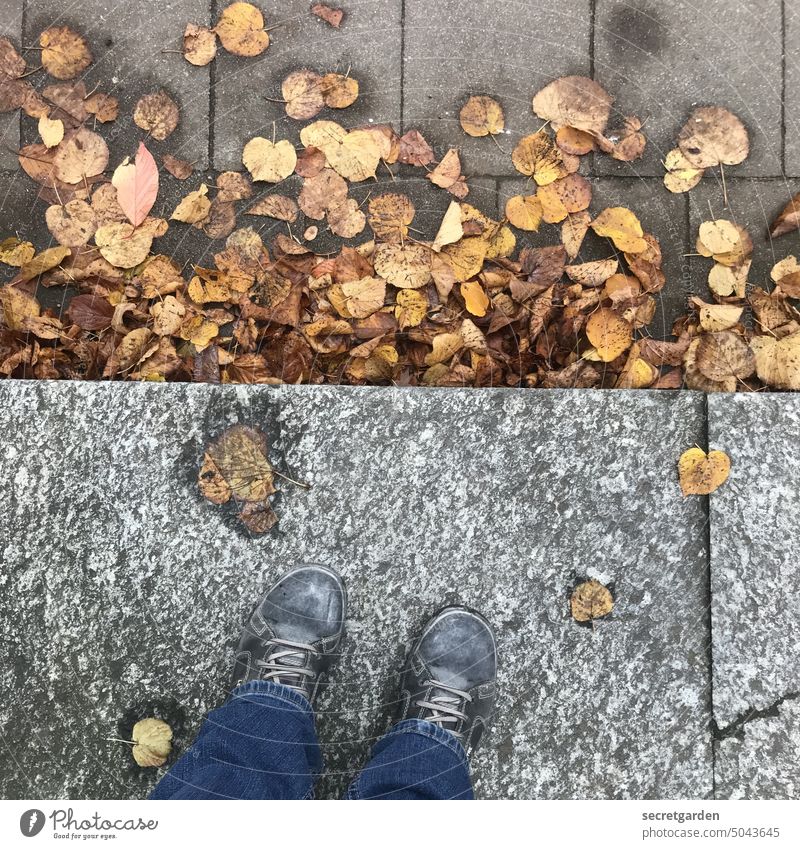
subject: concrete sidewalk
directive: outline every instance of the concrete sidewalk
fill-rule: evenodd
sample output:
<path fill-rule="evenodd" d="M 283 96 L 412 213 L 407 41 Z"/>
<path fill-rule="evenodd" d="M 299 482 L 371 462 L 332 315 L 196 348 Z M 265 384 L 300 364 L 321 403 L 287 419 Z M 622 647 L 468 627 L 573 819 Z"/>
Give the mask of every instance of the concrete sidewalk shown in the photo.
<path fill-rule="evenodd" d="M 319 729 L 329 771 L 320 795 L 338 797 L 390 721 L 398 668 L 416 628 L 443 603 L 465 603 L 483 610 L 497 628 L 502 663 L 497 721 L 475 761 L 476 792 L 487 798 L 796 797 L 800 791 L 797 746 L 798 535 L 795 446 L 800 404 L 787 395 L 708 397 L 698 393 L 496 390 L 415 390 L 332 387 L 254 387 L 6 381 L 0 384 L 8 440 L 0 461 L 6 507 L 0 514 L 2 549 L 0 635 L 9 662 L 0 669 L 0 725 L 5 756 L 0 767 L 0 797 L 143 797 L 158 773 L 136 768 L 126 748 L 105 738 L 129 735 L 132 722 L 147 715 L 163 716 L 174 726 L 178 753 L 190 743 L 205 713 L 224 700 L 238 630 L 259 594 L 287 566 L 309 559 L 329 563 L 344 574 L 352 598 L 345 655 L 320 703 Z M 234 422 L 258 426 L 268 435 L 275 469 L 312 485 L 309 491 L 278 481 L 277 527 L 259 538 L 198 494 L 197 475 L 205 444 Z M 732 479 L 709 498 L 681 497 L 675 463 L 685 448 L 707 441 L 732 456 Z M 570 618 L 568 600 L 573 586 L 590 575 L 610 586 L 616 602 L 612 616 L 587 629 Z M 765 420 L 771 425 L 768 444 L 754 435 Z"/>

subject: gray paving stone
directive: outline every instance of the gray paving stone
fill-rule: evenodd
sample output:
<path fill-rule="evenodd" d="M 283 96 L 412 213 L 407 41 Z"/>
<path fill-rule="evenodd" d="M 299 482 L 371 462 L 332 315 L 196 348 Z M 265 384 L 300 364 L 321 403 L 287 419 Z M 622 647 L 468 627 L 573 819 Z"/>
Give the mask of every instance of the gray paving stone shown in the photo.
<path fill-rule="evenodd" d="M 0 522 L 3 556 L 0 639 L 9 662 L 0 666 L 0 719 L 9 756 L 0 763 L 2 797 L 143 797 L 157 776 L 132 767 L 127 749 L 104 738 L 124 735 L 143 713 L 162 715 L 174 725 L 178 752 L 192 739 L 205 712 L 223 701 L 237 630 L 264 586 L 290 564 L 313 558 L 341 569 L 348 583 L 351 602 L 345 657 L 320 703 L 320 733 L 330 772 L 320 795 L 337 796 L 388 723 L 397 667 L 416 629 L 439 605 L 460 601 L 483 609 L 498 630 L 502 663 L 497 722 L 475 760 L 476 790 L 481 797 L 707 797 L 712 785 L 707 629 L 706 518 L 703 500 L 681 498 L 673 465 L 682 448 L 703 439 L 703 398 L 695 393 L 480 391 L 95 384 L 0 382 L 7 440 L 0 467 L 9 494 Z M 270 435 L 275 468 L 311 484 L 310 490 L 280 485 L 278 528 L 263 538 L 251 538 L 222 510 L 201 499 L 195 486 L 198 463 L 208 438 L 237 421 L 259 425 Z M 617 601 L 612 616 L 588 629 L 571 621 L 567 600 L 575 581 L 589 573 L 611 584 Z"/>
<path fill-rule="evenodd" d="M 311 14 L 309 0 L 258 0 L 268 26 L 281 25 L 270 33 L 271 44 L 260 57 L 240 58 L 221 50 L 215 62 L 214 105 L 214 164 L 219 170 L 240 168 L 242 148 L 247 140 L 257 135 L 272 137 L 274 121 L 278 138 L 288 138 L 298 144 L 300 130 L 305 123 L 288 118 L 282 103 L 274 101 L 281 98 L 281 83 L 290 72 L 308 66 L 320 73 L 349 71 L 359 81 L 360 93 L 356 103 L 344 110 L 324 109 L 317 118 L 336 121 L 349 128 L 368 123 L 392 123 L 397 129 L 401 119 L 401 23 L 402 3 L 397 0 L 366 0 L 345 5 L 346 15 L 340 28 L 334 29 Z"/>
<path fill-rule="evenodd" d="M 532 96 L 555 77 L 567 74 L 588 75 L 590 68 L 591 0 L 565 0 L 556 4 L 542 0 L 513 0 L 491 3 L 466 3 L 450 0 L 432 3 L 425 0 L 406 0 L 403 91 L 403 127 L 420 129 L 441 156 L 450 147 L 460 147 L 465 174 L 516 175 L 509 155 L 519 138 L 537 130 L 543 122 L 532 113 Z M 507 133 L 498 137 L 499 148 L 490 138 L 470 138 L 459 126 L 459 111 L 471 94 L 485 94 L 495 97 L 504 108 Z"/>
<path fill-rule="evenodd" d="M 784 52 L 785 70 L 785 165 L 786 173 L 791 176 L 800 176 L 800 62 L 797 57 L 800 46 L 800 8 L 796 3 L 786 2 L 784 6 L 785 22 L 785 48 Z"/>
<path fill-rule="evenodd" d="M 759 716 L 749 719 L 737 733 L 718 742 L 715 751 L 715 797 L 727 799 L 800 799 L 800 772 L 797 765 L 800 758 L 800 703 L 795 700 L 786 700 L 766 717 Z"/>
<path fill-rule="evenodd" d="M 0 113 L 0 170 L 14 168 L 18 160 L 13 152 L 19 147 L 19 125 L 20 119 L 19 110 L 9 113 Z M 24 0 L 4 0 L 2 12 L 0 16 L 0 36 L 8 38 L 12 41 L 18 50 L 21 48 L 22 34 L 23 10 Z"/>
<path fill-rule="evenodd" d="M 728 0 L 709 0 L 701 5 L 691 0 L 676 0 L 668 5 L 647 0 L 596 0 L 595 78 L 616 96 L 617 116 L 634 114 L 644 121 L 649 142 L 644 159 L 627 165 L 602 156 L 595 161 L 598 173 L 624 173 L 640 175 L 663 175 L 662 159 L 672 147 L 679 131 L 695 105 L 720 105 L 729 108 L 743 120 L 751 134 L 751 154 L 747 161 L 735 169 L 738 174 L 766 176 L 781 175 L 782 136 L 781 127 L 782 61 L 781 0 L 735 3 Z"/>
<path fill-rule="evenodd" d="M 140 97 L 163 88 L 173 97 L 181 110 L 180 124 L 173 134 L 162 143 L 151 138 L 146 142 L 154 154 L 166 152 L 195 163 L 200 168 L 207 167 L 209 147 L 209 67 L 198 68 L 185 61 L 179 51 L 186 22 L 208 23 L 209 0 L 166 0 L 156 3 L 132 3 L 89 0 L 66 5 L 64 9 L 56 8 L 51 0 L 27 0 L 25 39 L 28 44 L 38 44 L 39 33 L 49 25 L 69 25 L 84 35 L 89 42 L 95 61 L 83 77 L 88 91 L 97 85 L 101 91 L 115 95 L 121 101 L 119 118 L 101 131 L 109 144 L 112 168 L 125 156 L 134 154 L 139 140 L 145 140 L 146 134 L 133 123 L 132 116 L 135 105 Z M 28 141 L 36 140 L 36 122 L 25 117 L 22 136 Z M 31 78 L 38 89 L 51 84 L 52 78 L 42 73 Z"/>
<path fill-rule="evenodd" d="M 747 229 L 753 241 L 754 248 L 748 281 L 750 286 L 759 286 L 771 290 L 773 284 L 770 277 L 770 271 L 775 263 L 790 254 L 800 256 L 800 235 L 796 231 L 773 240 L 769 235 L 769 225 L 800 188 L 800 180 L 759 180 L 737 179 L 726 181 L 728 202 L 727 209 L 724 203 L 723 187 L 718 175 L 708 173 L 697 187 L 688 193 L 690 224 L 688 252 L 694 254 L 696 250 L 695 244 L 701 222 L 713 218 L 724 218 L 734 221 Z M 700 256 L 690 256 L 692 276 L 706 296 L 708 292 L 707 277 L 714 261 Z"/>
<path fill-rule="evenodd" d="M 800 500 L 796 490 L 796 436 L 800 420 L 800 399 L 792 394 L 709 396 L 709 441 L 729 454 L 732 461 L 731 478 L 710 498 L 714 653 L 714 707 L 717 724 L 722 728 L 747 711 L 765 709 L 789 691 L 800 690 L 800 656 L 796 650 L 800 636 L 800 568 L 800 542 L 794 528 Z"/>
<path fill-rule="evenodd" d="M 612 206 L 626 206 L 636 213 L 646 231 L 655 234 L 661 245 L 667 282 L 663 290 L 656 295 L 657 309 L 649 333 L 657 338 L 669 338 L 674 320 L 685 312 L 687 295 L 694 287 L 686 256 L 686 198 L 668 193 L 659 179 L 652 178 L 639 179 L 605 177 L 592 179 L 593 193 L 591 212 L 596 215 L 604 208 Z M 560 243 L 562 226 L 542 224 L 538 233 L 523 233 L 517 230 L 518 244 L 536 247 Z M 596 238 L 590 231 L 586 238 L 576 262 L 605 258 L 616 253 L 613 245 L 608 240 Z M 499 205 L 504 210 L 507 199 L 516 194 L 530 194 L 533 190 L 531 182 L 524 178 L 500 180 Z"/>

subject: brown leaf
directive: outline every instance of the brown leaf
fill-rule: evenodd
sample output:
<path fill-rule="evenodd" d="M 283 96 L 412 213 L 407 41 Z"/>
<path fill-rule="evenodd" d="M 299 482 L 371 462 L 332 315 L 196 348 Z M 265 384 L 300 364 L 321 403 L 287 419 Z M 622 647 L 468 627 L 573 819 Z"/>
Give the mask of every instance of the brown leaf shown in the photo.
<path fill-rule="evenodd" d="M 92 57 L 88 44 L 82 36 L 65 26 L 47 28 L 40 34 L 39 43 L 42 48 L 41 55 L 42 64 L 47 72 L 56 79 L 67 80 L 73 79 L 85 70 L 92 63 Z"/>
<path fill-rule="evenodd" d="M 57 148 L 53 161 L 53 173 L 56 178 L 68 184 L 82 183 L 85 179 L 101 174 L 108 165 L 109 157 L 109 151 L 105 141 L 101 136 L 87 129 L 82 128 L 61 143 Z"/>
<path fill-rule="evenodd" d="M 412 223 L 415 212 L 414 205 L 407 196 L 394 193 L 385 193 L 371 198 L 368 207 L 368 221 L 376 237 L 385 241 L 403 241 L 408 234 L 408 227 Z"/>
<path fill-rule="evenodd" d="M 307 68 L 294 71 L 285 78 L 281 88 L 282 96 L 285 101 L 285 110 L 287 115 L 296 120 L 308 120 L 316 116 L 326 104 L 323 96 L 322 79 L 319 74 Z"/>
<path fill-rule="evenodd" d="M 409 130 L 399 138 L 399 144 L 398 161 L 401 163 L 414 166 L 427 166 L 435 161 L 435 155 L 433 150 L 421 134 L 416 130 Z"/>
<path fill-rule="evenodd" d="M 611 593 L 605 586 L 595 579 L 590 579 L 579 584 L 574 589 L 570 599 L 570 608 L 572 617 L 579 622 L 590 622 L 608 615 L 613 610 L 613 599 Z"/>
<path fill-rule="evenodd" d="M 773 222 L 770 228 L 770 235 L 775 238 L 800 229 L 800 193 L 797 193 L 789 202 Z"/>
<path fill-rule="evenodd" d="M 678 144 L 687 161 L 695 168 L 703 169 L 720 165 L 737 165 L 744 161 L 749 153 L 749 137 L 746 129 L 738 117 L 723 107 L 711 106 L 695 109 L 680 132 L 678 138 Z"/>
<path fill-rule="evenodd" d="M 278 195 L 268 195 L 249 208 L 245 214 L 250 215 L 268 216 L 276 219 L 293 223 L 297 218 L 299 213 L 299 209 L 296 201 L 289 197 Z"/>
<path fill-rule="evenodd" d="M 133 117 L 135 124 L 158 140 L 163 141 L 173 133 L 179 122 L 179 110 L 177 105 L 164 90 L 143 96 L 137 103 L 134 110 Z"/>
<path fill-rule="evenodd" d="M 469 192 L 465 177 L 461 173 L 461 164 L 457 149 L 450 149 L 433 171 L 427 175 L 429 180 L 435 185 L 445 189 L 459 199 L 463 199 Z"/>
<path fill-rule="evenodd" d="M 167 171 L 174 177 L 179 180 L 184 180 L 191 176 L 194 167 L 189 163 L 183 160 L 177 158 L 168 153 L 163 156 L 163 164 Z"/>
<path fill-rule="evenodd" d="M 320 3 L 316 3 L 311 6 L 311 12 L 334 28 L 339 28 L 345 13 L 342 9 L 331 7 L 325 4 Z"/>
<path fill-rule="evenodd" d="M 564 126 L 570 127 L 590 133 L 603 134 L 607 124 L 613 99 L 599 84 L 589 78 L 578 76 L 570 76 L 557 79 L 538 92 L 533 100 L 533 112 L 544 120 L 550 121 L 556 130 Z"/>

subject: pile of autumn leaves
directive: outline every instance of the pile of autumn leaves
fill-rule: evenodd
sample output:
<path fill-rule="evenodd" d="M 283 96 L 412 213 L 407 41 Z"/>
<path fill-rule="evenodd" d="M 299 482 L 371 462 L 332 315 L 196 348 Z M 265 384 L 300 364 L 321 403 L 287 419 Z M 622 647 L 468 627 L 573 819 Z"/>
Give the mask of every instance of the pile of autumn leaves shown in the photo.
<path fill-rule="evenodd" d="M 792 257 L 775 266 L 776 289 L 748 296 L 760 331 L 747 330 L 741 323 L 752 242 L 743 229 L 723 220 L 701 226 L 697 250 L 716 262 L 708 280 L 716 303 L 698 302 L 676 328 L 677 342 L 657 342 L 644 335 L 664 283 L 659 242 L 627 207 L 611 207 L 591 214 L 592 188 L 579 171 L 582 156 L 599 151 L 626 162 L 640 157 L 647 143 L 635 116 L 610 132 L 611 96 L 590 78 L 568 77 L 552 81 L 533 98 L 533 111 L 545 125 L 517 142 L 510 155 L 516 170 L 530 179 L 531 192 L 508 199 L 503 220 L 494 220 L 466 201 L 470 190 L 455 147 L 440 158 L 416 129 L 399 136 L 387 124 L 348 129 L 331 120 L 313 120 L 323 108 L 344 110 L 359 98 L 358 80 L 347 74 L 299 69 L 282 81 L 282 97 L 288 118 L 303 122 L 299 149 L 287 139 L 254 137 L 243 146 L 244 173 L 228 172 L 186 194 L 167 220 L 149 216 L 159 192 L 159 166 L 145 145 L 106 177 L 110 155 L 96 124 L 116 119 L 116 99 L 73 82 L 92 62 L 88 43 L 65 26 L 41 33 L 41 64 L 58 82 L 37 93 L 27 80 L 27 65 L 8 39 L 0 39 L 0 109 L 20 108 L 38 121 L 41 142 L 20 150 L 20 165 L 40 186 L 49 229 L 59 245 L 37 254 L 32 244 L 11 237 L 0 243 L 0 260 L 20 270 L 0 291 L 5 326 L 0 329 L 0 373 L 13 376 L 243 382 L 334 382 L 427 385 L 666 388 L 734 389 L 761 385 L 795 389 L 797 322 L 788 298 L 797 294 L 800 269 Z M 750 149 L 746 131 L 734 115 L 716 106 L 695 110 L 666 161 L 668 190 L 689 191 L 711 167 L 739 164 Z M 187 61 L 198 66 L 213 61 L 219 45 L 240 56 L 259 56 L 270 44 L 262 13 L 248 3 L 234 3 L 222 10 L 215 28 L 187 25 L 182 48 Z M 416 238 L 414 204 L 403 192 L 372 193 L 360 204 L 349 189 L 399 165 L 423 170 L 434 188 L 449 192 L 452 200 L 431 243 Z M 191 275 L 152 246 L 172 226 L 192 226 L 225 243 L 210 268 L 193 265 Z M 133 121 L 151 137 L 165 141 L 179 124 L 179 108 L 165 91 L 145 95 L 136 105 Z M 464 102 L 459 116 L 464 133 L 477 138 L 503 135 L 506 121 L 499 102 L 479 94 Z M 40 308 L 36 285 L 78 288 L 63 317 Z M 560 241 L 549 247 L 517 249 L 517 234 L 546 225 L 560 225 Z M 239 215 L 271 218 L 287 228 L 266 247 L 254 226 L 240 226 Z M 317 256 L 312 244 L 323 229 L 357 244 Z M 254 184 L 281 185 L 296 175 L 303 181 L 298 196 L 271 192 L 253 202 Z M 606 259 L 576 262 L 587 235 L 608 248 Z M 160 165 L 180 181 L 191 177 L 192 166 L 166 153 Z M 343 16 L 318 3 L 313 12 L 337 28 Z M 797 214 L 787 207 L 782 224 L 790 229 Z"/>

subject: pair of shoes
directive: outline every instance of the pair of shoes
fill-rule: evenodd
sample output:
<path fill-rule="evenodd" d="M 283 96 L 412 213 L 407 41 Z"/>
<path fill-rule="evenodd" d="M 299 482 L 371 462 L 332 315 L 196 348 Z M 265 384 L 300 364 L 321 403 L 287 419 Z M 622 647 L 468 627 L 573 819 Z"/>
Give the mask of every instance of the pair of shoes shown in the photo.
<path fill-rule="evenodd" d="M 262 598 L 243 631 L 236 656 L 233 678 L 233 687 L 255 680 L 270 681 L 295 689 L 313 704 L 322 677 L 335 662 L 344 633 L 347 598 L 343 579 L 331 568 L 319 565 L 304 565 L 288 571 Z M 469 753 L 474 750 L 489 720 L 495 700 L 497 660 L 495 637 L 491 627 L 482 616 L 464 607 L 451 606 L 443 609 L 430 619 L 413 645 L 400 676 L 400 695 L 396 720 L 413 719 L 425 720 L 453 734 Z"/>

